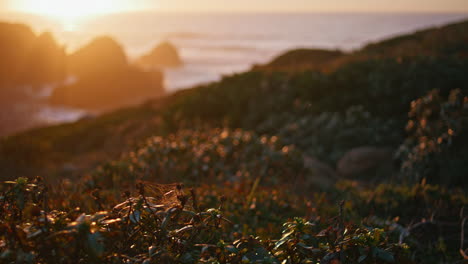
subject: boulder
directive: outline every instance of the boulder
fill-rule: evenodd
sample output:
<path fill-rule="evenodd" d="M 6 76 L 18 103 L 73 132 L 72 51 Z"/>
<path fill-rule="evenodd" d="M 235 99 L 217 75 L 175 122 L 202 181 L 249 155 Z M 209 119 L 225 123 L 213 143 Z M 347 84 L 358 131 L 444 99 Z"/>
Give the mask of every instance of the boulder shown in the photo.
<path fill-rule="evenodd" d="M 305 154 L 304 158 L 304 167 L 310 170 L 312 174 L 312 177 L 306 181 L 307 184 L 324 189 L 331 188 L 335 183 L 338 178 L 335 170 L 328 165 L 313 157 L 307 156 Z"/>
<path fill-rule="evenodd" d="M 163 42 L 154 48 L 152 51 L 138 59 L 137 64 L 145 68 L 154 68 L 175 67 L 179 67 L 183 65 L 183 63 L 179 55 L 177 48 L 172 44 L 168 42 Z"/>
<path fill-rule="evenodd" d="M 361 179 L 366 178 L 371 179 L 376 177 L 384 177 L 392 174 L 393 170 L 393 150 L 386 148 L 381 148 L 369 146 L 365 146 L 361 147 L 355 148 L 346 153 L 337 163 L 337 171 L 340 176 L 356 179 Z"/>
<path fill-rule="evenodd" d="M 96 38 L 86 45 L 75 52 L 68 56 L 68 73 L 77 77 L 80 78 L 86 77 L 90 75 L 103 74 L 107 74 L 118 71 L 128 66 L 127 58 L 122 46 L 110 37 L 104 36 Z"/>

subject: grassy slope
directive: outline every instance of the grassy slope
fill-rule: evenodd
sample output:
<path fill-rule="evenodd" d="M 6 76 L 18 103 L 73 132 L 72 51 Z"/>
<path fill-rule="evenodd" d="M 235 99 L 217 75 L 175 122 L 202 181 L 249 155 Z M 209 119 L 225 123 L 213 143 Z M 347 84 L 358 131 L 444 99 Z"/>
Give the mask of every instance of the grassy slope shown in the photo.
<path fill-rule="evenodd" d="M 263 133 L 276 134 L 287 133 L 278 128 L 293 124 L 301 118 L 326 112 L 344 114 L 355 105 L 362 105 L 373 117 L 395 121 L 396 125 L 388 128 L 398 135 L 381 142 L 369 139 L 371 143 L 396 146 L 397 142 L 402 139 L 402 131 L 396 131 L 405 123 L 409 102 L 431 89 L 449 90 L 455 88 L 463 88 L 468 84 L 466 52 L 468 34 L 461 34 L 468 30 L 468 21 L 436 29 L 432 29 L 370 45 L 354 54 L 340 57 L 347 59 L 333 61 L 337 70 L 329 74 L 321 74 L 314 71 L 301 71 L 285 73 L 254 71 L 225 78 L 220 82 L 183 91 L 138 107 L 120 110 L 96 118 L 58 126 L 36 129 L 2 139 L 0 145 L 0 174 L 2 178 L 57 173 L 65 167 L 78 173 L 85 171 L 106 159 L 116 157 L 150 135 L 168 133 L 183 127 L 189 127 L 201 124 L 206 125 L 239 127 Z M 288 133 L 291 142 L 302 146 L 307 151 L 314 142 L 296 142 L 307 138 L 299 133 Z M 391 54 L 390 58 L 382 58 L 381 54 Z M 417 49 L 406 49 L 416 45 Z"/>
<path fill-rule="evenodd" d="M 116 157 L 136 140 L 150 136 L 158 126 L 157 110 L 143 106 L 121 110 L 106 114 L 94 119 L 83 120 L 75 123 L 36 129 L 20 134 L 8 137 L 2 140 L 1 147 L 2 170 L 3 175 L 40 175 L 46 171 L 50 173 L 67 163 L 72 164 L 80 168 L 93 166 L 95 162 Z"/>
<path fill-rule="evenodd" d="M 272 61 L 268 64 L 259 66 L 255 68 L 270 71 L 292 71 L 317 70 L 325 72 L 330 72 L 339 69 L 342 65 L 353 62 L 365 61 L 371 59 L 395 58 L 404 57 L 434 57 L 449 56 L 468 57 L 466 46 L 468 42 L 468 22 L 465 21 L 444 26 L 418 31 L 412 34 L 398 36 L 375 43 L 370 43 L 362 49 L 347 54 L 336 51 L 309 49 L 305 49 L 290 51 Z"/>

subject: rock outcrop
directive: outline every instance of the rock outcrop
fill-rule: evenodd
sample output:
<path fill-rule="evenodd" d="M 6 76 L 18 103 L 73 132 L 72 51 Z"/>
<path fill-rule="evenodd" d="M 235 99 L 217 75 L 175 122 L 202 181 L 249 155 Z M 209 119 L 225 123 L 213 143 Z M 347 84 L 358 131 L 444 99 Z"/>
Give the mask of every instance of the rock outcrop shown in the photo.
<path fill-rule="evenodd" d="M 47 32 L 38 36 L 24 63 L 22 76 L 26 79 L 29 84 L 33 84 L 54 83 L 63 81 L 66 76 L 66 54 L 63 47 L 59 46 L 53 37 L 51 33 Z"/>
<path fill-rule="evenodd" d="M 109 37 L 99 37 L 92 41 L 87 45 L 69 56 L 68 61 L 69 69 L 69 73 L 77 77 L 77 81 L 72 84 L 57 88 L 50 98 L 50 102 L 54 104 L 64 105 L 98 111 L 109 110 L 123 106 L 139 103 L 147 99 L 156 97 L 162 95 L 164 91 L 163 86 L 163 77 L 161 72 L 157 71 L 144 71 L 136 67 L 129 65 L 124 50 L 116 41 Z"/>
<path fill-rule="evenodd" d="M 163 42 L 154 48 L 152 51 L 138 59 L 137 64 L 145 68 L 152 68 L 179 67 L 183 65 L 183 63 L 178 52 L 177 48 L 172 44 L 168 42 Z"/>
<path fill-rule="evenodd" d="M 24 89 L 19 89 L 19 86 L 41 87 L 45 85 L 63 83 L 67 76 L 73 75 L 77 81 L 72 84 L 63 86 L 56 89 L 50 99 L 51 103 L 94 110 L 106 110 L 134 103 L 138 103 L 147 98 L 155 97 L 163 93 L 163 80 L 162 73 L 158 71 L 144 71 L 130 65 L 123 49 L 116 41 L 109 37 L 100 37 L 95 39 L 88 44 L 67 57 L 63 47 L 58 44 L 50 33 L 43 33 L 37 36 L 29 27 L 19 24 L 0 23 L 0 89 L 5 90 L 4 94 L 11 94 L 4 89 L 17 90 L 14 94 L 18 101 L 23 101 L 27 99 Z M 166 50 L 171 49 L 162 47 Z"/>
<path fill-rule="evenodd" d="M 33 87 L 37 87 L 45 84 L 59 82 L 65 78 L 65 53 L 64 48 L 57 43 L 50 33 L 46 33 L 36 36 L 30 28 L 24 25 L 20 24 L 0 23 L 0 87 L 15 87 L 21 85 L 28 85 Z"/>
<path fill-rule="evenodd" d="M 110 37 L 105 36 L 96 38 L 86 45 L 75 52 L 68 56 L 68 70 L 69 74 L 82 78 L 98 74 L 105 74 L 114 72 L 122 69 L 128 67 L 127 57 L 126 56 L 124 50 L 120 44 Z"/>
<path fill-rule="evenodd" d="M 16 79 L 21 68 L 21 63 L 24 59 L 26 50 L 29 50 L 35 38 L 34 34 L 30 28 L 24 25 L 3 23 L 0 23 L 0 63 L 0 86 L 6 86 L 12 84 Z"/>

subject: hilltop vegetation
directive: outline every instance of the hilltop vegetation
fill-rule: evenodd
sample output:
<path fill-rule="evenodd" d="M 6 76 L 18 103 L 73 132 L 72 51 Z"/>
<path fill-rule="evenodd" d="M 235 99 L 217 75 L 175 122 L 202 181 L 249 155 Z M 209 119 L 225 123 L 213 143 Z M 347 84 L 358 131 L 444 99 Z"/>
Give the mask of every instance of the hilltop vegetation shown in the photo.
<path fill-rule="evenodd" d="M 124 109 L 71 124 L 42 128 L 4 138 L 0 141 L 0 177 L 8 182 L 1 186 L 0 257 L 7 262 L 22 261 L 29 263 L 238 263 L 462 263 L 466 255 L 466 213 L 463 209 L 468 203 L 466 176 L 467 171 L 468 81 L 468 21 L 435 29 L 431 29 L 373 44 L 351 54 L 334 51 L 304 50 L 288 52 L 267 65 L 255 67 L 251 71 L 226 77 L 219 82 L 199 86 L 157 99 L 136 107 Z"/>
<path fill-rule="evenodd" d="M 449 57 L 466 58 L 468 55 L 466 51 L 466 43 L 468 42 L 467 25 L 468 22 L 464 21 L 459 23 L 418 31 L 412 34 L 398 36 L 375 43 L 371 43 L 359 50 L 349 53 L 344 53 L 339 51 L 335 51 L 312 49 L 302 49 L 290 51 L 282 55 L 265 65 L 261 65 L 254 67 L 257 69 L 273 71 L 293 72 L 311 70 L 325 72 L 332 72 L 342 67 L 343 65 L 355 62 L 360 62 L 375 59 L 389 59 L 398 60 L 404 58 L 440 58 Z"/>

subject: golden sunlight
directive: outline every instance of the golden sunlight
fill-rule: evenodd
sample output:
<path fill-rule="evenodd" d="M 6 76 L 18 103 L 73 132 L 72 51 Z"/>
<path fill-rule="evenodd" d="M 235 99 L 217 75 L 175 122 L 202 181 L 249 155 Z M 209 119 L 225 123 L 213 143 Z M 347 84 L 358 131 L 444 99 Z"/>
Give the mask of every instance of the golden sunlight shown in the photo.
<path fill-rule="evenodd" d="M 102 0 L 98 1 L 94 0 L 82 0 L 78 1 L 74 0 L 21 0 L 15 3 L 15 8 L 24 12 L 47 16 L 64 21 L 67 21 L 84 18 L 92 16 L 127 11 L 134 9 L 135 5 L 132 5 L 132 1 L 126 0 Z"/>

